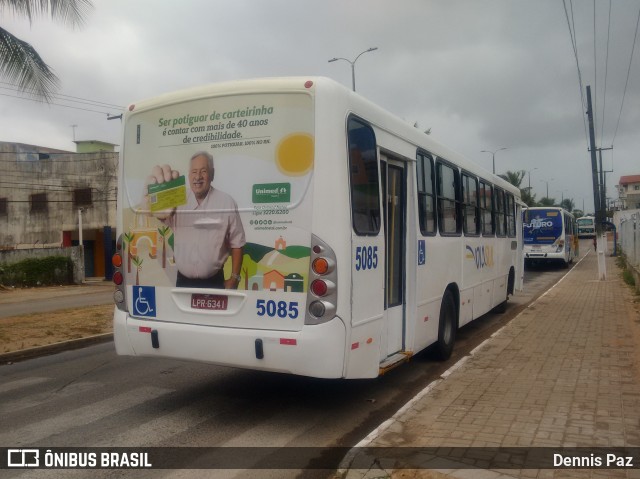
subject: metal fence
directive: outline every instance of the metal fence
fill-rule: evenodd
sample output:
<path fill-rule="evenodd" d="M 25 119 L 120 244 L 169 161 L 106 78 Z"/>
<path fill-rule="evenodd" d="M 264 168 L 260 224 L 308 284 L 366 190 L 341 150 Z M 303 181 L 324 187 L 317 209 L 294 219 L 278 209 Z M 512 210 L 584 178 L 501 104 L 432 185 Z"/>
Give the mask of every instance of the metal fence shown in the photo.
<path fill-rule="evenodd" d="M 640 271 L 640 213 L 635 213 L 630 216 L 622 219 L 621 218 L 618 236 L 618 241 L 622 250 L 626 257 L 628 264 L 636 269 L 636 271 Z"/>

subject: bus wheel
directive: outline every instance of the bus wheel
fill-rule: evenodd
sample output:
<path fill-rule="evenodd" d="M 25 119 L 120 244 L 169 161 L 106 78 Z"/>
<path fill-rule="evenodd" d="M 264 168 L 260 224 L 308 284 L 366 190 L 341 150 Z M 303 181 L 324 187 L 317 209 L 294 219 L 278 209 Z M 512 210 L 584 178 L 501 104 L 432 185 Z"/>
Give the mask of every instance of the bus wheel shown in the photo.
<path fill-rule="evenodd" d="M 434 353 L 437 359 L 442 360 L 448 359 L 452 353 L 455 340 L 457 325 L 457 310 L 454 297 L 450 290 L 447 290 L 444 295 L 442 301 L 439 320 L 438 339 L 434 346 Z"/>

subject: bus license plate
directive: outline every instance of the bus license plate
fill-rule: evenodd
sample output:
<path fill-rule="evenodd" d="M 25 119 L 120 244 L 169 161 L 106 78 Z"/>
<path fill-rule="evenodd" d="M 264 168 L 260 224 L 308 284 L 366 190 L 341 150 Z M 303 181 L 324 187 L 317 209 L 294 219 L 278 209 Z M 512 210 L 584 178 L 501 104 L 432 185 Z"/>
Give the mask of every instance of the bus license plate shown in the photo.
<path fill-rule="evenodd" d="M 191 306 L 193 309 L 210 310 L 226 310 L 228 303 L 228 297 L 222 295 L 200 294 L 191 294 Z"/>

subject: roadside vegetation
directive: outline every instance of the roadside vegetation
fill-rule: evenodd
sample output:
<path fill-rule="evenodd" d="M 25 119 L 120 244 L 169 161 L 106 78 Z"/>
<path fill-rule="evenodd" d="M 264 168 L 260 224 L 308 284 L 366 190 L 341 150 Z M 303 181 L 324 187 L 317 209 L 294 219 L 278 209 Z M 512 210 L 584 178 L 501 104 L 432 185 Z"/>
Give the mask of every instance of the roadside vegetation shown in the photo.
<path fill-rule="evenodd" d="M 70 258 L 62 256 L 52 256 L 44 258 L 30 258 L 14 263 L 0 263 L 0 285 L 7 287 L 13 286 L 20 287 L 28 287 L 54 285 L 69 284 L 73 282 L 73 265 Z"/>

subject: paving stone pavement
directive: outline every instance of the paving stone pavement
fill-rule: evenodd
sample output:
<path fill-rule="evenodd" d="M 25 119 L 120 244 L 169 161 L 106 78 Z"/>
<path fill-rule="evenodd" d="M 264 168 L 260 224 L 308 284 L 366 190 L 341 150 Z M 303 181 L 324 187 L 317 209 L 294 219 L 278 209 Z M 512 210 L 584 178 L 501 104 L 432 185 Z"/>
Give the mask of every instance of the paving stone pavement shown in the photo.
<path fill-rule="evenodd" d="M 563 279 L 504 327 L 412 400 L 353 449 L 338 474 L 345 479 L 402 478 L 458 478 L 505 479 L 514 477 L 539 478 L 640 478 L 640 303 L 632 289 L 623 282 L 614 258 L 606 257 L 607 280 L 599 280 L 597 254 L 591 250 Z M 555 467 L 553 454 L 561 454 L 572 465 L 598 466 L 598 459 L 606 466 L 607 453 L 629 453 L 634 459 L 633 468 L 581 468 Z"/>

